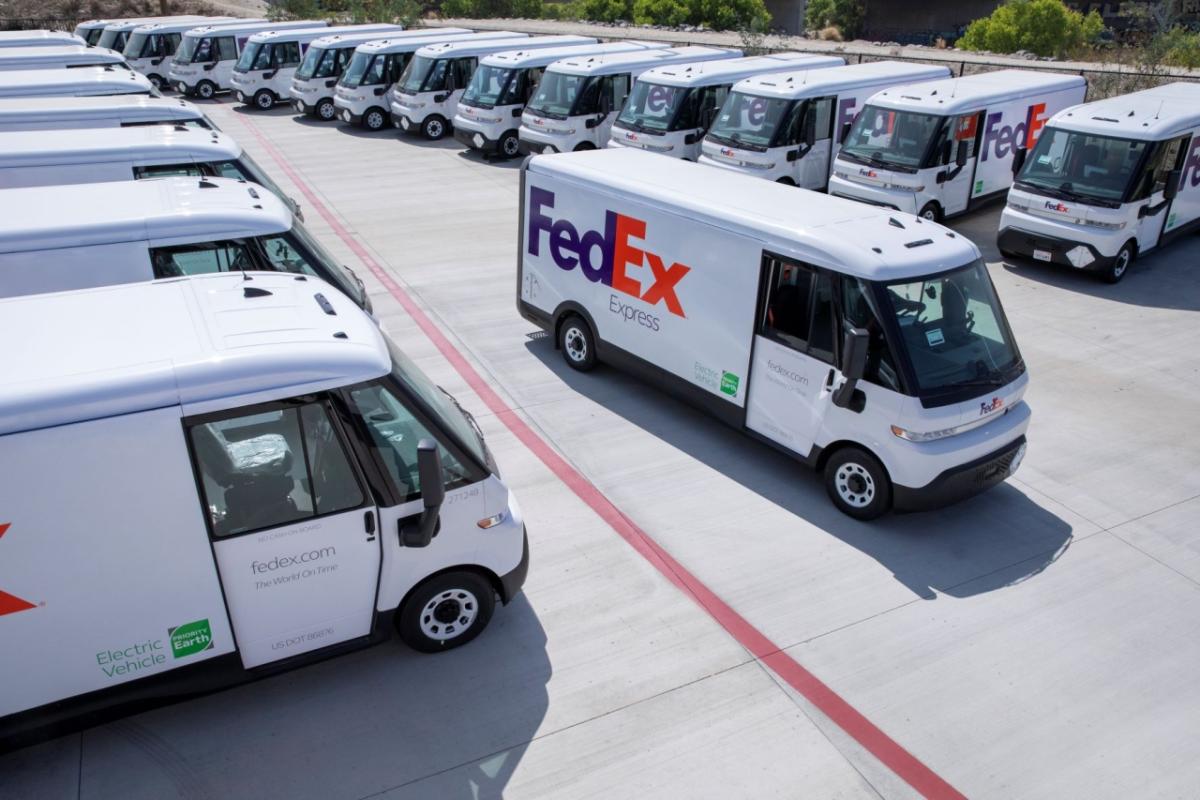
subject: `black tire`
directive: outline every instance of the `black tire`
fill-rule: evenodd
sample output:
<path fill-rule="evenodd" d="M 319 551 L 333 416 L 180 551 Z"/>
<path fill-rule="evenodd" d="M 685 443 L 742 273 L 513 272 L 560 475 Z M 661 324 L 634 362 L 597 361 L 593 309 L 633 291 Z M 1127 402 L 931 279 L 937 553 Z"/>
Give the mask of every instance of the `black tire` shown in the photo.
<path fill-rule="evenodd" d="M 421 133 L 428 139 L 432 141 L 437 141 L 445 137 L 449 127 L 446 120 L 439 115 L 430 115 L 421 123 Z"/>
<path fill-rule="evenodd" d="M 892 485 L 886 471 L 875 457 L 861 448 L 849 446 L 836 451 L 829 459 L 824 467 L 824 478 L 827 491 L 835 506 L 845 514 L 859 520 L 873 520 L 890 510 L 892 499 Z"/>
<path fill-rule="evenodd" d="M 500 155 L 506 158 L 513 158 L 519 156 L 519 137 L 517 131 L 508 131 L 501 136 L 497 145 L 497 150 Z"/>
<path fill-rule="evenodd" d="M 332 99 L 326 98 L 318 102 L 313 110 L 313 115 L 317 118 L 324 121 L 331 121 L 335 119 L 337 113 L 335 104 Z"/>
<path fill-rule="evenodd" d="M 387 123 L 388 119 L 387 114 L 381 109 L 377 107 L 369 108 L 363 115 L 362 122 L 363 127 L 371 131 L 377 131 L 383 129 Z"/>
<path fill-rule="evenodd" d="M 937 222 L 941 222 L 941 210 L 939 205 L 935 202 L 931 201 L 923 206 L 917 215 L 926 221 Z"/>
<path fill-rule="evenodd" d="M 776 180 L 776 183 L 789 186 L 795 186 L 796 184 L 794 180 L 789 177 L 783 177 Z"/>
<path fill-rule="evenodd" d="M 1098 273 L 1102 280 L 1110 284 L 1116 284 L 1124 278 L 1133 262 L 1136 255 L 1135 244 L 1131 241 L 1124 245 L 1110 264 Z"/>
<path fill-rule="evenodd" d="M 216 86 L 210 81 L 206 80 L 202 80 L 195 86 L 195 95 L 201 99 L 208 100 L 212 99 L 216 93 Z"/>
<path fill-rule="evenodd" d="M 559 327 L 558 342 L 559 347 L 567 364 L 574 369 L 583 372 L 589 371 L 596 366 L 596 355 L 595 338 L 588 323 L 580 315 L 572 314 L 565 319 Z"/>
<path fill-rule="evenodd" d="M 582 142 L 574 148 L 575 153 L 576 152 L 593 150 L 597 148 L 593 143 L 589 142 Z"/>
<path fill-rule="evenodd" d="M 154 74 L 148 74 L 147 79 L 151 82 L 155 89 L 161 91 L 165 84 L 163 79 L 160 75 Z"/>
<path fill-rule="evenodd" d="M 269 90 L 264 89 L 258 91 L 253 98 L 253 102 L 255 107 L 263 111 L 270 110 L 276 105 L 276 98 L 274 93 Z"/>
<path fill-rule="evenodd" d="M 486 579 L 475 573 L 462 571 L 446 573 L 431 578 L 415 589 L 395 616 L 395 627 L 401 639 L 412 649 L 425 653 L 435 653 L 459 647 L 473 640 L 487 627 L 495 608 L 495 590 Z"/>

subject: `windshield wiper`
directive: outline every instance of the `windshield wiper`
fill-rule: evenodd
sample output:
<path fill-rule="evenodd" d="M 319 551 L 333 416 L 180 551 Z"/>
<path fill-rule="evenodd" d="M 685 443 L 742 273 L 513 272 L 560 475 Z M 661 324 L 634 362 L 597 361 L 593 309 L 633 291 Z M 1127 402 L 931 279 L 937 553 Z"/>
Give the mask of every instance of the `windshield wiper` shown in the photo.
<path fill-rule="evenodd" d="M 558 120 L 566 120 L 568 115 L 562 114 L 527 106 L 526 111 L 535 115 Z"/>

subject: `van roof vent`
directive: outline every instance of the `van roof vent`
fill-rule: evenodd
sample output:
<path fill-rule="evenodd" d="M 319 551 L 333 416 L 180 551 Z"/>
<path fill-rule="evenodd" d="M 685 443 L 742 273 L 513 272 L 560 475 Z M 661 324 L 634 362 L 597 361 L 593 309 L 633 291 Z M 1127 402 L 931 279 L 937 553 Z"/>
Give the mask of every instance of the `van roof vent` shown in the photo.
<path fill-rule="evenodd" d="M 338 314 L 330 302 L 321 292 L 314 295 L 314 299 L 322 310 L 328 315 L 334 316 Z"/>
<path fill-rule="evenodd" d="M 934 243 L 932 239 L 922 239 L 906 243 L 904 247 L 911 249 L 926 245 Z"/>
<path fill-rule="evenodd" d="M 880 254 L 882 253 L 882 249 L 877 246 L 875 246 L 871 248 L 875 253 Z"/>
<path fill-rule="evenodd" d="M 255 199 L 259 199 L 260 195 L 259 195 L 254 187 L 248 187 L 247 191 L 251 197 Z"/>
<path fill-rule="evenodd" d="M 210 188 L 217 188 L 217 184 L 214 183 L 206 179 L 201 178 L 198 184 L 199 188 L 205 189 Z"/>
<path fill-rule="evenodd" d="M 257 287 L 249 286 L 243 286 L 243 296 L 246 298 L 259 298 L 273 296 L 271 291 Z"/>
<path fill-rule="evenodd" d="M 899 228 L 903 229 L 906 227 L 899 220 L 894 217 L 889 217 L 889 225 Z"/>
<path fill-rule="evenodd" d="M 340 331 L 333 333 L 333 338 L 344 339 L 342 340 L 348 339 L 347 333 Z"/>

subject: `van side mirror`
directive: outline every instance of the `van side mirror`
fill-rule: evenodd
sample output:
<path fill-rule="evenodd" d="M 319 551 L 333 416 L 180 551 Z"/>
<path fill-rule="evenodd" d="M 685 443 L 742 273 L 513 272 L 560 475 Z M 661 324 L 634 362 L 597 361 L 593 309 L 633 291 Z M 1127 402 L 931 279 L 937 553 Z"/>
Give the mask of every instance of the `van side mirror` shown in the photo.
<path fill-rule="evenodd" d="M 844 143 L 848 137 L 851 130 L 852 124 L 851 122 L 846 122 L 843 126 L 840 133 L 838 141 L 839 145 Z"/>
<path fill-rule="evenodd" d="M 1182 170 L 1178 169 L 1169 171 L 1163 191 L 1164 199 L 1169 201 L 1175 198 L 1178 192 L 1182 177 Z"/>
<path fill-rule="evenodd" d="M 423 511 L 413 520 L 412 516 L 399 522 L 399 536 L 404 547 L 427 547 L 440 529 L 440 509 L 444 501 L 445 493 L 440 453 L 434 440 L 426 438 L 419 441 L 417 450 L 418 466 L 418 473 L 422 495 Z"/>
<path fill-rule="evenodd" d="M 1027 154 L 1028 154 L 1026 149 L 1019 149 L 1014 152 L 1012 163 L 1012 173 L 1014 177 L 1020 172 L 1026 160 Z"/>
<path fill-rule="evenodd" d="M 870 339 L 870 335 L 867 329 L 855 327 L 847 330 L 844 336 L 841 357 L 841 371 L 845 379 L 844 383 L 835 391 L 832 400 L 835 406 L 842 408 L 850 407 L 858 379 L 862 378 L 865 372 Z"/>
<path fill-rule="evenodd" d="M 968 142 L 964 141 L 960 141 L 955 156 L 955 162 L 957 167 L 961 168 L 966 166 L 968 159 Z"/>

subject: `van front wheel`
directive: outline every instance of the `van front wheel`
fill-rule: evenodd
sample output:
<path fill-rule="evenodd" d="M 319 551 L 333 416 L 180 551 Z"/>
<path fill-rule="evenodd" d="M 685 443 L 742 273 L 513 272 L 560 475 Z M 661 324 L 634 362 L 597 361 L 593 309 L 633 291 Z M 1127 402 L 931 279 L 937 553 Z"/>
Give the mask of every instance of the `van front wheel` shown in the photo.
<path fill-rule="evenodd" d="M 941 218 L 941 211 L 939 205 L 935 202 L 931 201 L 921 208 L 918 216 L 925 220 L 933 222 L 939 222 Z"/>
<path fill-rule="evenodd" d="M 559 330 L 558 344 L 568 365 L 576 370 L 585 372 L 593 369 L 596 363 L 596 352 L 594 338 L 589 325 L 580 316 L 572 314 L 562 323 Z"/>
<path fill-rule="evenodd" d="M 479 635 L 489 623 L 495 607 L 495 590 L 482 576 L 471 572 L 450 572 L 429 579 L 411 594 L 395 618 L 395 626 L 400 637 L 407 645 L 420 652 L 431 653 L 452 649 L 468 643 Z"/>
<path fill-rule="evenodd" d="M 275 95 L 270 91 L 265 89 L 258 92 L 254 95 L 254 103 L 256 107 L 262 110 L 269 110 L 274 107 L 276 100 Z"/>
<path fill-rule="evenodd" d="M 387 120 L 386 114 L 380 109 L 376 108 L 372 108 L 364 113 L 362 120 L 364 126 L 367 130 L 374 131 L 382 130 Z"/>
<path fill-rule="evenodd" d="M 851 446 L 839 450 L 830 457 L 824 468 L 824 475 L 827 491 L 835 506 L 844 513 L 859 520 L 872 520 L 884 514 L 891 507 L 892 491 L 890 479 L 878 460 L 863 449 Z"/>
<path fill-rule="evenodd" d="M 435 115 L 430 115 L 422 124 L 422 132 L 427 139 L 434 141 L 440 140 L 446 135 L 447 129 L 447 123 L 442 117 Z"/>
<path fill-rule="evenodd" d="M 1124 245 L 1113 260 L 1111 264 L 1101 271 L 1100 275 L 1105 282 L 1113 284 L 1117 283 L 1123 279 L 1134 259 L 1135 253 L 1134 244 L 1131 240 Z"/>
<path fill-rule="evenodd" d="M 211 81 L 203 80 L 197 84 L 195 91 L 196 95 L 201 99 L 208 100 L 212 99 L 216 92 L 216 86 Z"/>

